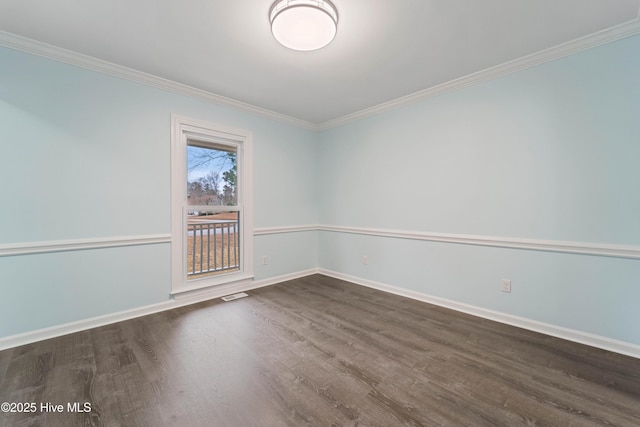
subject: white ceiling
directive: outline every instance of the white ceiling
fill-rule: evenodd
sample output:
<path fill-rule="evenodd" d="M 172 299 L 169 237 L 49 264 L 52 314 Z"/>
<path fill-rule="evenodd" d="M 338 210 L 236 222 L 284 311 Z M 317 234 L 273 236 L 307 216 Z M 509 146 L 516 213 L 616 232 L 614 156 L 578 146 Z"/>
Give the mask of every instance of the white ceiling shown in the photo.
<path fill-rule="evenodd" d="M 312 52 L 295 52 L 281 46 L 271 37 L 267 15 L 273 0 L 0 0 L 0 30 L 100 59 L 318 125 L 562 44 L 631 21 L 639 22 L 640 0 L 333 0 L 339 12 L 339 26 L 336 38 L 328 47 Z"/>

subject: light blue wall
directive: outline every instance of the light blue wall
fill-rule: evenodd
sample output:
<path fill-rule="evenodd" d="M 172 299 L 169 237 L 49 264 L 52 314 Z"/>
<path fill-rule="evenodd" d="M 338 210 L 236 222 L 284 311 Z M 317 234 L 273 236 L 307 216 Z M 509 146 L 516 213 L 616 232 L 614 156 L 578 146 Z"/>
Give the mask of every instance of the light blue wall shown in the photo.
<path fill-rule="evenodd" d="M 0 245 L 109 237 L 144 236 L 170 233 L 170 117 L 172 113 L 252 131 L 254 140 L 254 214 L 256 227 L 317 223 L 317 209 L 315 205 L 317 143 L 315 133 L 225 107 L 9 49 L 0 48 Z M 166 301 L 170 291 L 170 244 L 6 257 L 0 258 L 0 337 Z M 256 236 L 256 259 L 273 251 L 275 264 L 268 269 L 255 270 L 261 279 L 317 267 L 315 232 L 274 239 L 268 236 Z M 296 260 L 290 266 L 277 260 L 289 258 Z M 299 247 L 312 247 L 313 251 L 300 253 Z"/>
<path fill-rule="evenodd" d="M 322 198 L 320 218 L 322 223 L 458 233 L 629 244 L 640 244 L 640 196 L 636 183 L 640 170 L 637 166 L 640 155 L 640 37 L 636 36 L 504 77 L 366 119 L 322 134 Z"/>
<path fill-rule="evenodd" d="M 640 246 L 640 36 L 636 36 L 368 118 L 321 134 L 320 220 L 321 224 L 444 233 Z M 510 314 L 639 344 L 640 261 L 632 260 L 415 241 L 326 232 L 319 236 L 319 263 L 322 268 Z M 508 295 L 500 292 L 500 279 L 512 278 L 514 291 Z M 363 267 L 360 257 L 369 256 L 369 266 Z"/>
<path fill-rule="evenodd" d="M 342 233 L 324 232 L 319 235 L 319 263 L 322 268 L 355 277 L 459 302 L 482 308 L 632 343 L 640 344 L 640 316 L 637 303 L 640 299 L 640 261 L 636 260 L 466 245 L 386 238 Z M 503 278 L 512 279 L 512 294 L 500 292 L 500 283 Z M 362 254 L 368 255 L 368 266 L 361 265 Z"/>
<path fill-rule="evenodd" d="M 166 244 L 29 255 L 25 256 L 0 257 L 0 280 L 3 296 L 0 300 L 0 337 L 43 328 L 122 311 L 167 300 L 171 287 L 169 279 L 170 273 L 170 246 Z"/>
<path fill-rule="evenodd" d="M 0 49 L 0 244 L 170 233 L 170 113 L 249 130 L 254 134 L 255 227 L 322 224 L 503 237 L 633 245 L 640 246 L 640 167 L 640 37 L 636 36 L 318 134 L 221 106 L 8 49 Z M 255 277 L 265 279 L 318 267 L 555 325 L 639 344 L 640 261 L 633 260 L 385 238 L 330 232 L 303 232 L 255 236 Z M 0 258 L 0 337 L 166 301 L 170 290 L 170 245 L 152 245 Z M 501 278 L 513 279 L 513 292 L 508 295 L 498 291 Z M 261 255 L 269 255 L 269 265 L 260 265 Z M 370 258 L 368 267 L 360 262 L 365 253 Z"/>
<path fill-rule="evenodd" d="M 303 272 L 308 270 L 317 268 L 318 262 L 318 231 L 305 231 L 282 234 L 276 234 L 256 236 L 254 243 L 256 256 L 254 273 L 257 280 L 262 279 L 281 276 L 294 272 Z M 262 266 L 262 256 L 267 255 L 267 264 Z"/>

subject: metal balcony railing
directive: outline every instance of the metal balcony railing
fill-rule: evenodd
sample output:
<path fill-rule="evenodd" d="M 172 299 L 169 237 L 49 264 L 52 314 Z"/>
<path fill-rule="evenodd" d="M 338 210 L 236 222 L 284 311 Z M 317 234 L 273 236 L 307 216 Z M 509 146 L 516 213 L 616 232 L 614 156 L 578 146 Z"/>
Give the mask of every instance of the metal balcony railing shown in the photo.
<path fill-rule="evenodd" d="M 208 220 L 190 219 L 187 228 L 187 276 L 193 278 L 202 275 L 209 275 L 236 270 L 240 269 L 239 226 L 238 221 L 218 220 Z"/>

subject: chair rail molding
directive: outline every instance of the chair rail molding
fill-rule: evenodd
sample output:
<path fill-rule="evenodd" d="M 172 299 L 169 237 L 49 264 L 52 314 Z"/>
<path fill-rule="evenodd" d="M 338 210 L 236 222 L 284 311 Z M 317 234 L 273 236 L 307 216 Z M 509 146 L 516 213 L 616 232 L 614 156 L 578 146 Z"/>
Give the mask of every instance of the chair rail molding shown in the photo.
<path fill-rule="evenodd" d="M 259 227 L 254 229 L 254 236 L 259 236 L 275 234 L 282 234 L 298 232 L 314 231 L 318 231 L 320 229 L 320 225 L 316 224 L 312 224 L 308 225 L 301 225 L 281 226 L 263 227 Z"/>
<path fill-rule="evenodd" d="M 640 259 L 640 246 L 592 243 L 588 242 L 575 242 L 492 236 L 412 231 L 358 227 L 321 225 L 317 228 L 321 231 L 354 234 L 403 239 L 483 246 L 565 253 L 609 257 L 636 259 Z"/>
<path fill-rule="evenodd" d="M 119 247 L 171 243 L 171 234 L 155 234 L 153 235 L 123 236 L 66 240 L 31 242 L 0 244 L 0 257 L 35 254 L 62 252 Z"/>

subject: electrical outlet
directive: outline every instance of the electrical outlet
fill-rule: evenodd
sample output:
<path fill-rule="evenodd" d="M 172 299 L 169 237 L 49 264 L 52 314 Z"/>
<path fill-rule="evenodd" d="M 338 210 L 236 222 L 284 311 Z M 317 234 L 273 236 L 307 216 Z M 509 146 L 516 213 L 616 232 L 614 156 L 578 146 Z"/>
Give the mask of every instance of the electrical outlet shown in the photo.
<path fill-rule="evenodd" d="M 501 288 L 502 292 L 510 293 L 511 291 L 511 280 L 507 279 L 502 279 L 502 283 Z"/>
<path fill-rule="evenodd" d="M 268 258 L 265 254 L 263 257 L 262 255 L 262 265 L 268 265 Z"/>
<path fill-rule="evenodd" d="M 365 255 L 363 255 L 362 262 L 363 265 L 368 265 L 368 257 Z"/>

